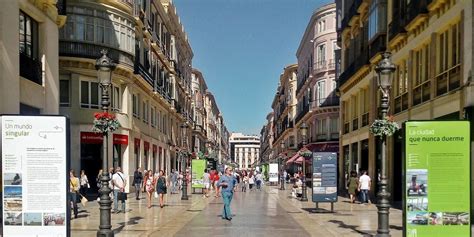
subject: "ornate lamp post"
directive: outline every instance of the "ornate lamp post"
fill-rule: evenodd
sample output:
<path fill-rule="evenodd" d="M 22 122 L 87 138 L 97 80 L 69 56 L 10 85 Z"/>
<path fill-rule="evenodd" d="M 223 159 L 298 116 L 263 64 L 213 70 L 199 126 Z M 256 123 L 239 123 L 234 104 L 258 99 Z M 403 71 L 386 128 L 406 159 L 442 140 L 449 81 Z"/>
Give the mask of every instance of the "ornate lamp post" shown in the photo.
<path fill-rule="evenodd" d="M 381 163 L 381 174 L 379 186 L 379 192 L 377 193 L 378 199 L 377 207 L 378 209 L 378 223 L 377 236 L 383 237 L 390 236 L 389 225 L 389 213 L 390 205 L 389 200 L 390 194 L 387 190 L 388 180 L 387 173 L 386 141 L 386 136 L 382 136 Z M 389 95 L 390 89 L 392 85 L 392 76 L 395 69 L 395 65 L 391 62 L 390 58 L 391 54 L 388 52 L 384 52 L 382 56 L 383 58 L 378 64 L 375 69 L 378 75 L 377 81 L 379 89 L 382 93 L 381 103 L 380 107 L 382 119 L 384 119 L 387 115 L 389 107 Z"/>
<path fill-rule="evenodd" d="M 100 207 L 100 222 L 99 229 L 97 233 L 97 237 L 109 237 L 114 236 L 114 232 L 111 229 L 111 206 L 112 202 L 109 195 L 111 191 L 109 187 L 110 176 L 108 172 L 108 162 L 109 158 L 108 147 L 108 131 L 102 135 L 104 136 L 103 141 L 102 166 L 103 172 L 100 180 L 101 184 L 99 192 L 100 194 L 100 199 L 99 203 Z M 112 62 L 112 59 L 107 56 L 107 50 L 101 50 L 102 57 L 96 60 L 96 64 L 95 66 L 98 72 L 98 78 L 101 90 L 101 102 L 103 112 L 108 112 L 110 103 L 109 94 L 112 78 L 112 73 L 116 66 L 116 64 Z"/>
<path fill-rule="evenodd" d="M 183 185 L 182 188 L 183 190 L 181 200 L 187 200 L 189 199 L 187 193 L 187 175 L 186 171 L 187 167 L 187 154 L 181 152 L 181 158 L 183 161 L 182 166 L 184 165 Z M 188 128 L 188 124 L 185 122 L 180 126 L 183 132 L 182 131 L 183 136 L 182 140 L 183 142 L 183 146 L 187 145 L 186 138 L 186 129 Z"/>
<path fill-rule="evenodd" d="M 285 180 L 284 173 L 284 167 L 283 162 L 282 158 L 283 159 L 282 155 L 283 155 L 283 151 L 285 148 L 285 143 L 282 139 L 281 144 L 282 153 L 280 156 L 280 160 L 279 158 L 280 164 L 280 190 L 285 190 L 284 181 Z"/>
<path fill-rule="evenodd" d="M 306 190 L 306 172 L 305 168 L 306 158 L 305 156 L 303 160 L 303 165 L 302 190 L 302 196 L 300 200 L 301 201 L 308 201 Z M 302 144 L 304 148 L 306 145 L 306 139 L 308 127 L 305 122 L 303 122 L 300 128 L 302 137 Z"/>

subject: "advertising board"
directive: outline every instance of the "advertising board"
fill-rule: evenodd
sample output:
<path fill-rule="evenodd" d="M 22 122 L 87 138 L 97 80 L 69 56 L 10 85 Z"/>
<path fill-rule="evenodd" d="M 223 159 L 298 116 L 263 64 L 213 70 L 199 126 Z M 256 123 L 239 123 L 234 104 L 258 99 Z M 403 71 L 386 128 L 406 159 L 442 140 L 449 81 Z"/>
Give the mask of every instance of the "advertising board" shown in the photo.
<path fill-rule="evenodd" d="M 411 121 L 405 123 L 405 172 L 404 183 L 405 189 L 404 224 L 405 236 L 412 237 L 435 236 L 471 236 L 470 201 L 470 127 L 469 121 Z"/>
<path fill-rule="evenodd" d="M 313 186 L 312 198 L 313 202 L 337 202 L 337 153 L 331 152 L 313 152 L 313 174 L 312 178 Z"/>
<path fill-rule="evenodd" d="M 61 116 L 1 116 L 1 140 L 2 172 L 3 234 L 5 236 L 69 236 L 68 219 L 69 212 L 67 195 L 69 186 L 67 169 L 68 161 L 68 123 L 66 118 Z"/>

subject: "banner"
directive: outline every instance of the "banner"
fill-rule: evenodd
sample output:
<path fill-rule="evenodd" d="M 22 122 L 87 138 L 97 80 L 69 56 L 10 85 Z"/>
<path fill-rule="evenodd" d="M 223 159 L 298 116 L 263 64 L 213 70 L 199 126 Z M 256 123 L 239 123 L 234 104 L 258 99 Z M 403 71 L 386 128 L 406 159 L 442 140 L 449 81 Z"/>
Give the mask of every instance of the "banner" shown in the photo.
<path fill-rule="evenodd" d="M 406 237 L 443 236 L 471 236 L 470 213 L 470 127 L 469 121 L 421 121 L 419 122 L 405 122 L 405 145 L 405 185 L 404 229 Z"/>
<path fill-rule="evenodd" d="M 269 164 L 269 182 L 278 182 L 279 177 L 278 176 L 279 171 L 278 168 L 278 164 L 276 163 L 271 163 L 273 164 Z"/>
<path fill-rule="evenodd" d="M 207 167 L 207 163 L 206 160 L 205 160 L 199 159 L 201 160 L 192 160 L 191 170 L 192 174 L 192 188 L 204 188 L 203 177 L 204 171 Z"/>
<path fill-rule="evenodd" d="M 69 186 L 67 169 L 68 153 L 68 124 L 66 118 L 61 116 L 1 116 L 1 129 L 2 180 L 3 188 L 2 192 L 3 214 L 3 236 L 69 236 L 68 224 L 69 207 L 67 197 Z"/>
<path fill-rule="evenodd" d="M 337 153 L 331 152 L 313 152 L 313 163 L 312 161 L 313 169 L 313 187 L 312 202 L 337 202 Z"/>

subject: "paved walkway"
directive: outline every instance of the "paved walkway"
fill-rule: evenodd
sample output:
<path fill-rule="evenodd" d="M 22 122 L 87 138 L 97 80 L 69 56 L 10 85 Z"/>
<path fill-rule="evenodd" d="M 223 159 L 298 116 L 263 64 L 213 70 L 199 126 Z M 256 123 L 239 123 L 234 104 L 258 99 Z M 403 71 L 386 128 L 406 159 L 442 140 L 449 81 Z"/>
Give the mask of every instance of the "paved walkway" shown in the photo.
<path fill-rule="evenodd" d="M 301 227 L 295 221 L 279 204 L 277 198 L 272 198 L 271 195 L 264 191 L 258 191 L 254 191 L 240 192 L 236 192 L 232 201 L 231 208 L 234 215 L 232 221 L 222 220 L 221 215 L 223 206 L 223 202 L 221 198 L 216 198 L 210 202 L 208 206 L 197 215 L 180 231 L 175 236 L 179 237 L 196 236 L 194 237 L 225 236 L 270 236 L 275 237 L 296 236 L 300 237 L 311 236 Z"/>
<path fill-rule="evenodd" d="M 117 237 L 140 236 L 176 236 L 180 237 L 189 236 L 246 236 L 269 236 L 274 237 L 285 236 L 371 236 L 375 234 L 377 227 L 377 207 L 373 204 L 368 205 L 350 204 L 346 198 L 340 198 L 334 207 L 336 213 L 316 213 L 315 204 L 311 202 L 311 195 L 308 202 L 302 202 L 289 196 L 290 190 L 281 191 L 275 186 L 266 186 L 264 190 L 243 193 L 239 192 L 235 193 L 232 205 L 234 217 L 232 221 L 222 220 L 220 216 L 223 204 L 221 198 L 204 198 L 199 194 L 190 195 L 190 200 L 184 201 L 180 200 L 181 195 L 167 195 L 167 205 L 162 210 L 158 204 L 158 200 L 154 198 L 154 206 L 150 209 L 146 208 L 146 199 L 136 201 L 133 197 L 133 193 L 129 198 L 126 213 L 112 214 L 112 227 Z M 99 210 L 97 201 L 90 201 L 85 210 L 80 211 L 79 218 L 71 220 L 72 237 L 95 236 L 99 223 Z M 390 216 L 391 233 L 393 237 L 402 236 L 402 211 L 395 209 L 391 209 Z M 321 204 L 319 212 L 330 209 L 330 204 Z"/>

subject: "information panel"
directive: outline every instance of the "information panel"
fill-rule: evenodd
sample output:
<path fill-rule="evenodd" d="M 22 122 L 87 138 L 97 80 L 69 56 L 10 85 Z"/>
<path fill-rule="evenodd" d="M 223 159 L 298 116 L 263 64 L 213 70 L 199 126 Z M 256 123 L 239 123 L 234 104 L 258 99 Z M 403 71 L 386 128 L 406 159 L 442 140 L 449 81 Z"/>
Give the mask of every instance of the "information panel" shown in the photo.
<path fill-rule="evenodd" d="M 68 182 L 67 165 L 68 153 L 67 142 L 67 122 L 65 117 L 55 116 L 1 116 L 1 132 L 2 180 L 3 188 L 2 192 L 3 212 L 3 236 L 39 236 L 64 237 L 68 235 L 67 186 Z"/>
<path fill-rule="evenodd" d="M 203 177 L 204 171 L 207 167 L 207 163 L 206 160 L 202 159 L 196 160 L 198 159 L 193 159 L 192 162 L 191 170 L 192 172 L 192 188 L 204 188 L 205 186 L 204 187 Z"/>
<path fill-rule="evenodd" d="M 412 121 L 406 122 L 405 149 L 405 216 L 404 221 L 405 236 L 410 237 L 439 236 L 453 236 L 466 237 L 470 236 L 470 138 L 470 125 L 468 121 Z"/>
<path fill-rule="evenodd" d="M 278 164 L 276 163 L 271 163 L 273 164 L 269 164 L 269 182 L 278 182 Z"/>
<path fill-rule="evenodd" d="M 312 202 L 337 202 L 337 153 L 329 152 L 313 152 L 313 189 Z"/>

